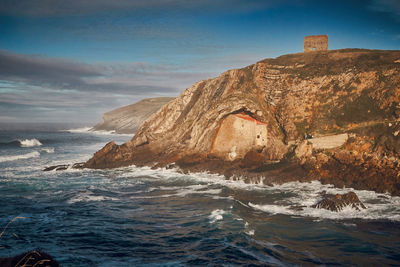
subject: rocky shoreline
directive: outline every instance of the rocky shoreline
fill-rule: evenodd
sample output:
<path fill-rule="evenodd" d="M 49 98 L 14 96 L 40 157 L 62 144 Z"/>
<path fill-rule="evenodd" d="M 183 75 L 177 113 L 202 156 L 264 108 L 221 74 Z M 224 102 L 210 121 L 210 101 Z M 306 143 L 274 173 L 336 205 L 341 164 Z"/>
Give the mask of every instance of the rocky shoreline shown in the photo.
<path fill-rule="evenodd" d="M 178 166 L 184 172 L 209 171 L 253 183 L 278 184 L 293 181 L 306 181 L 317 180 L 340 187 L 350 187 L 400 195 L 400 134 L 400 51 L 388 51 L 353 49 L 287 55 L 274 59 L 267 59 L 242 69 L 228 71 L 215 78 L 196 83 L 145 121 L 131 141 L 121 145 L 110 142 L 82 166 L 86 168 L 112 168 L 132 165 L 158 167 Z"/>

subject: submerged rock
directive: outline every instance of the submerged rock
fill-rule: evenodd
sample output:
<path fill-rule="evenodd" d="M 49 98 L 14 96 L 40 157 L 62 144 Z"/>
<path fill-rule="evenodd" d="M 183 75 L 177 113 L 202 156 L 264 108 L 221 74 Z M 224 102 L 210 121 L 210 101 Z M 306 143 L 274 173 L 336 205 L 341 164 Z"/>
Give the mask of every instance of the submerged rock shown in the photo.
<path fill-rule="evenodd" d="M 362 209 L 366 209 L 365 205 L 360 201 L 357 195 L 353 192 L 348 192 L 350 193 L 342 194 L 330 195 L 326 197 L 322 200 L 316 204 L 311 207 L 325 209 L 336 212 L 338 212 L 349 206 L 359 211 Z"/>

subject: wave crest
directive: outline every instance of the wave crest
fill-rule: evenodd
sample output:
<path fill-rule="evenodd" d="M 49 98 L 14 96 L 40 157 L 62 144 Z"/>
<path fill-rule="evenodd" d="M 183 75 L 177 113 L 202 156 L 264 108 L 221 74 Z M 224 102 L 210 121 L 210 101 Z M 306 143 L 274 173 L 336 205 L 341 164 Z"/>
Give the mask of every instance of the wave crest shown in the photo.
<path fill-rule="evenodd" d="M 18 140 L 20 144 L 21 147 L 33 147 L 40 146 L 43 144 L 40 141 L 34 138 L 32 139 Z"/>

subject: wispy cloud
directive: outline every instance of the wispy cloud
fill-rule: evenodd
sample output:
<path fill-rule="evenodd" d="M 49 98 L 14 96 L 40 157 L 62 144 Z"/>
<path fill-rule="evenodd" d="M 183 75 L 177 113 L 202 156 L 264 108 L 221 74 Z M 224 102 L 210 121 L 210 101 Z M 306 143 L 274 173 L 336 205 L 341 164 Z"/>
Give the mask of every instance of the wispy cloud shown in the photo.
<path fill-rule="evenodd" d="M 29 85 L 40 86 L 50 88 L 53 90 L 68 90 L 91 91 L 103 92 L 108 90 L 117 93 L 152 93 L 175 93 L 206 75 L 205 73 L 189 72 L 185 72 L 172 65 L 159 65 L 140 62 L 126 63 L 105 63 L 89 64 L 63 59 L 18 54 L 2 50 L 0 50 L 0 79 L 6 81 L 23 82 Z"/>
<path fill-rule="evenodd" d="M 63 113 L 89 120 L 100 118 L 102 113 L 118 106 L 129 104 L 147 97 L 164 96 L 176 96 L 184 89 L 197 81 L 208 77 L 213 74 L 196 71 L 185 71 L 172 65 L 159 65 L 140 62 L 124 63 L 104 63 L 90 64 L 63 59 L 19 54 L 0 50 L 0 113 L 5 117 L 20 117 L 27 118 L 23 114 L 47 119 Z"/>

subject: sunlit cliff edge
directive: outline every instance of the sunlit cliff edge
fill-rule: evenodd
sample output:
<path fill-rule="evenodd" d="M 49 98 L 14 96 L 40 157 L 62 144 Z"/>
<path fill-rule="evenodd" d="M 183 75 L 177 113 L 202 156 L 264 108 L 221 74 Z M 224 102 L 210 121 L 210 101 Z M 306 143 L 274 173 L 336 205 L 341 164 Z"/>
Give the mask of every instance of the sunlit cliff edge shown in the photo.
<path fill-rule="evenodd" d="M 292 180 L 315 180 L 358 189 L 368 189 L 400 196 L 400 104 L 400 51 L 390 51 L 355 49 L 344 49 L 285 55 L 272 59 L 266 59 L 244 68 L 227 71 L 215 78 L 197 82 L 146 120 L 132 139 L 123 145 L 109 143 L 84 164 L 88 168 L 111 168 L 132 165 L 160 167 L 176 165 L 185 171 L 207 171 L 224 174 L 228 177 L 243 177 L 250 182 L 280 183 Z"/>

